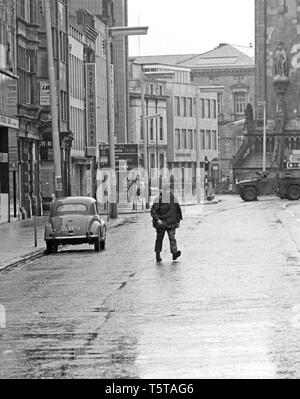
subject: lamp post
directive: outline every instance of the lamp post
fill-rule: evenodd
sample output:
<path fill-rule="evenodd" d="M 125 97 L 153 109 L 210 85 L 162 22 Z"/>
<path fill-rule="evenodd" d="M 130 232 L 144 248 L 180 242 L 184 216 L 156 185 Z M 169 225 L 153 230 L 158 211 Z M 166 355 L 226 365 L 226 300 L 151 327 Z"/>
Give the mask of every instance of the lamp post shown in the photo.
<path fill-rule="evenodd" d="M 112 83 L 113 75 L 111 69 L 111 57 L 112 59 L 111 50 L 111 38 L 118 37 L 122 37 L 132 35 L 142 35 L 147 34 L 148 28 L 144 26 L 140 27 L 133 27 L 122 26 L 118 27 L 106 27 L 106 56 L 107 78 L 107 86 L 108 94 L 107 98 L 108 104 L 108 131 L 110 151 L 110 168 L 112 176 L 111 181 L 111 196 L 113 195 L 111 203 L 111 208 L 110 210 L 111 218 L 117 218 L 118 214 L 117 204 L 116 187 L 117 187 L 116 180 L 115 155 L 115 141 L 114 132 L 115 128 L 114 123 L 114 114 L 113 97 L 112 93 L 113 87 Z"/>
<path fill-rule="evenodd" d="M 51 13 L 51 9 L 50 0 L 44 0 L 45 19 L 46 33 L 47 44 L 48 60 L 48 69 L 50 89 L 51 107 L 52 140 L 53 144 L 53 157 L 54 161 L 55 183 L 55 193 L 56 197 L 62 197 L 62 184 L 61 161 L 61 156 L 59 135 L 58 118 L 58 109 L 56 88 L 55 71 L 53 55 L 52 38 Z"/>
<path fill-rule="evenodd" d="M 258 105 L 263 106 L 263 172 L 267 171 L 266 170 L 266 101 L 265 101 L 258 102 Z"/>

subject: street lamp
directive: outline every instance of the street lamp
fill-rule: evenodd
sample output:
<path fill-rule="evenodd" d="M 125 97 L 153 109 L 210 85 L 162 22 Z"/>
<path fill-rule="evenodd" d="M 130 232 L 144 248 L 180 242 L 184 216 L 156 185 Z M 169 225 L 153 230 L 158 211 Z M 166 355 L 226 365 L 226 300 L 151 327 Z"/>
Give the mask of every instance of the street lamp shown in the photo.
<path fill-rule="evenodd" d="M 266 101 L 261 101 L 257 103 L 259 106 L 263 106 L 263 172 L 267 171 L 266 170 Z"/>
<path fill-rule="evenodd" d="M 113 76 L 111 70 L 111 45 L 110 47 L 111 40 L 109 39 L 116 37 L 122 37 L 132 35 L 142 35 L 147 34 L 148 27 L 133 27 L 122 26 L 118 27 L 106 27 L 106 62 L 107 70 L 108 110 L 108 130 L 110 153 L 110 169 L 112 174 L 111 183 L 111 195 L 116 192 L 116 180 L 115 157 L 115 146 L 114 129 L 115 131 L 114 122 L 114 110 L 113 106 L 112 83 Z M 118 214 L 117 203 L 116 195 L 112 200 L 111 205 L 111 218 L 117 218 Z"/>

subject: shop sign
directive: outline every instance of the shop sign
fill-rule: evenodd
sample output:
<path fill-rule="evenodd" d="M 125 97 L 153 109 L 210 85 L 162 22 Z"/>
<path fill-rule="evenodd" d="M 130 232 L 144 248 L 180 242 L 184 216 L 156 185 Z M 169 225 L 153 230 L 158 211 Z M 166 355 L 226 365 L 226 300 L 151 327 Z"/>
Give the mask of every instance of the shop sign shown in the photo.
<path fill-rule="evenodd" d="M 40 105 L 43 106 L 49 106 L 51 105 L 50 90 L 50 85 L 49 81 L 40 81 Z"/>
<path fill-rule="evenodd" d="M 19 120 L 14 118 L 3 115 L 0 114 L 0 126 L 5 126 L 10 128 L 19 129 Z"/>
<path fill-rule="evenodd" d="M 87 117 L 87 147 L 96 147 L 96 88 L 96 63 L 86 63 L 86 85 L 87 111 L 86 109 Z"/>

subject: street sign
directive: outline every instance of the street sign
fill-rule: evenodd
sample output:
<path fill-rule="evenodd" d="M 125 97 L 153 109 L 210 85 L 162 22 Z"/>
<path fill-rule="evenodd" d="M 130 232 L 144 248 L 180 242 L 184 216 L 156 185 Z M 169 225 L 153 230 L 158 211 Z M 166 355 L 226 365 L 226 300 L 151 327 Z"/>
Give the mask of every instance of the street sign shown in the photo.
<path fill-rule="evenodd" d="M 40 105 L 43 106 L 50 106 L 51 102 L 50 95 L 50 85 L 49 81 L 40 81 Z"/>
<path fill-rule="evenodd" d="M 288 155 L 287 158 L 287 169 L 300 169 L 300 154 L 298 152 L 294 151 L 293 152 L 293 153 Z"/>
<path fill-rule="evenodd" d="M 119 168 L 120 161 L 125 161 L 120 163 L 125 164 L 127 170 L 131 170 L 137 168 L 138 168 L 138 144 L 115 144 L 115 167 L 118 172 Z M 99 158 L 100 168 L 110 168 L 110 155 L 109 150 L 110 148 L 108 144 L 99 144 Z"/>
<path fill-rule="evenodd" d="M 127 166 L 127 170 L 131 170 L 137 168 L 138 168 L 138 145 L 136 144 L 115 144 L 115 152 L 116 166 L 116 170 L 119 170 L 119 161 L 126 161 Z"/>
<path fill-rule="evenodd" d="M 100 144 L 99 147 L 99 158 L 100 168 L 109 168 L 110 166 L 110 148 L 108 144 Z"/>

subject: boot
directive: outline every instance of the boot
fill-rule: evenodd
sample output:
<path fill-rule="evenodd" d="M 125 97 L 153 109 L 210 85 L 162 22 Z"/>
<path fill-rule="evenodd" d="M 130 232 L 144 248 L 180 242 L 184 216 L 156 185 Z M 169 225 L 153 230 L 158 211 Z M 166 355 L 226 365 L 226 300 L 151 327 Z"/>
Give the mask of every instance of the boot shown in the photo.
<path fill-rule="evenodd" d="M 160 252 L 156 252 L 156 260 L 157 262 L 161 262 L 162 260 L 162 258 L 160 256 Z"/>
<path fill-rule="evenodd" d="M 179 257 L 181 256 L 181 251 L 175 251 L 177 252 L 173 252 L 173 254 L 172 259 L 175 260 Z"/>

